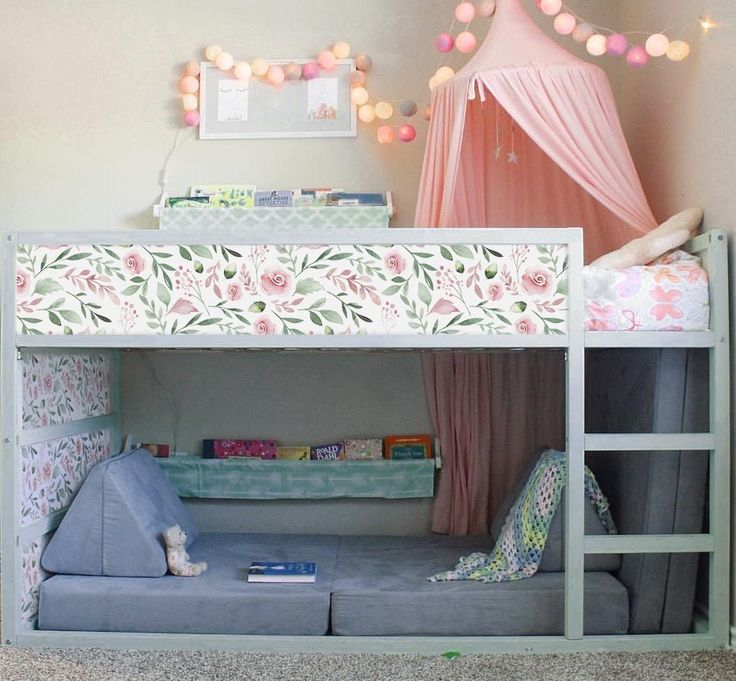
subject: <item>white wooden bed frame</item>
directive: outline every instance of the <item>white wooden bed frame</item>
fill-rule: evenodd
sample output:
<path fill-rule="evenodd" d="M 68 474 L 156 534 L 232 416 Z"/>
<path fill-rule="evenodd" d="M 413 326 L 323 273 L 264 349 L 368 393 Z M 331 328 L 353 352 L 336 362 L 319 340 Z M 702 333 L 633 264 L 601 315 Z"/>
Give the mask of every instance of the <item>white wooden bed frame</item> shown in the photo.
<path fill-rule="evenodd" d="M 727 243 L 724 232 L 713 231 L 693 239 L 687 250 L 701 256 L 710 278 L 711 325 L 708 332 L 584 332 L 584 314 L 582 229 L 337 230 L 264 231 L 255 233 L 167 233 L 142 231 L 68 233 L 8 232 L 4 233 L 4 285 L 2 320 L 2 581 L 2 643 L 19 646 L 86 647 L 153 649 L 229 649 L 268 652 L 363 652 L 436 654 L 451 650 L 463 653 L 682 650 L 725 648 L 729 643 L 729 535 L 730 531 L 729 354 Z M 488 349 L 545 347 L 566 350 L 568 485 L 566 503 L 565 636 L 554 637 L 302 637 L 111 633 L 36 630 L 20 618 L 21 544 L 49 533 L 59 524 L 63 510 L 23 528 L 19 521 L 20 448 L 30 437 L 22 432 L 20 357 L 21 351 L 65 351 L 94 348 L 115 351 L 126 348 L 251 349 L 349 348 L 354 349 Z M 15 270 L 18 245 L 107 244 L 178 244 L 406 244 L 526 244 L 565 245 L 569 255 L 568 333 L 564 335 L 267 336 L 225 335 L 106 335 L 21 335 L 16 332 Z M 584 428 L 585 348 L 618 348 L 707 348 L 710 356 L 710 432 L 699 434 L 586 434 Z M 584 536 L 584 452 L 627 450 L 702 450 L 710 452 L 709 534 L 693 535 Z M 709 594 L 707 620 L 692 634 L 583 636 L 583 569 L 585 553 L 705 553 L 709 554 Z M 115 396 L 111 415 L 33 431 L 32 443 L 107 424 L 119 440 L 119 403 Z"/>

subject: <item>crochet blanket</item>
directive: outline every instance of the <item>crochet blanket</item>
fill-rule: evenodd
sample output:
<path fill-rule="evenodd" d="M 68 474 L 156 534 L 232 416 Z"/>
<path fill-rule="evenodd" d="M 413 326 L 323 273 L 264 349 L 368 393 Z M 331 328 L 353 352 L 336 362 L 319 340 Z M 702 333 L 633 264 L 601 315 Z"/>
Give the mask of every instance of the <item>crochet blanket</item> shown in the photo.
<path fill-rule="evenodd" d="M 509 513 L 492 553 L 488 554 L 478 552 L 461 557 L 454 570 L 439 573 L 429 578 L 430 581 L 475 580 L 485 582 L 499 582 L 520 580 L 534 575 L 539 567 L 553 518 L 559 504 L 566 480 L 566 453 L 547 449 L 541 456 Z M 616 534 L 616 529 L 611 516 L 608 503 L 590 469 L 585 466 L 585 495 L 592 503 L 609 534 Z"/>

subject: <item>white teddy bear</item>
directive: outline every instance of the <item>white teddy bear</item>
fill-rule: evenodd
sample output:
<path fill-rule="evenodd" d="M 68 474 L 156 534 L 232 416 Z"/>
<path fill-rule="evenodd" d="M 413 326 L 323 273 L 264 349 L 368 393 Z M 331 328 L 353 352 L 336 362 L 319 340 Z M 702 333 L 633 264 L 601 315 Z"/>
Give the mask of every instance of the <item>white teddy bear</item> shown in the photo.
<path fill-rule="evenodd" d="M 167 562 L 169 570 L 173 575 L 180 576 L 198 576 L 203 572 L 207 570 L 207 563 L 203 562 L 193 563 L 189 561 L 189 557 L 185 550 L 185 546 L 187 538 L 186 533 L 178 524 L 167 529 L 163 534 L 166 546 Z"/>

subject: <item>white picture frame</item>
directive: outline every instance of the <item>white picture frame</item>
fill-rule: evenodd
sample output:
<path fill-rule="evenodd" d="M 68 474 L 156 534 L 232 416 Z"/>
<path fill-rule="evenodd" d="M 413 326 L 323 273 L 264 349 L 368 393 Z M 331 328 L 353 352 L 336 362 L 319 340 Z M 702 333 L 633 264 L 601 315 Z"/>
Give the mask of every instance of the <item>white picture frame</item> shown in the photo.
<path fill-rule="evenodd" d="M 200 111 L 199 140 L 331 137 L 357 137 L 357 107 L 351 102 L 351 74 L 356 70 L 353 58 L 336 60 L 336 67 L 328 71 L 322 70 L 318 79 L 286 81 L 280 86 L 274 86 L 255 76 L 248 81 L 236 81 L 231 71 L 221 71 L 211 62 L 201 62 L 200 67 Z M 337 116 L 333 119 L 317 119 L 309 117 L 310 94 L 313 103 L 319 93 L 333 101 Z M 304 64 L 314 61 L 307 59 L 270 59 L 268 63 L 284 66 L 290 63 Z"/>

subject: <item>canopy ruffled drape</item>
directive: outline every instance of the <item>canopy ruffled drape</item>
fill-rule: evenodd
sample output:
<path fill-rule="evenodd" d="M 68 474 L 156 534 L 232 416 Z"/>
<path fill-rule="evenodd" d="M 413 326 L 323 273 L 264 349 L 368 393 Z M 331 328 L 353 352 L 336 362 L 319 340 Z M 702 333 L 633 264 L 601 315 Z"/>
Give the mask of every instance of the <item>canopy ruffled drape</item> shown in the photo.
<path fill-rule="evenodd" d="M 584 227 L 585 259 L 589 262 L 656 227 L 623 133 L 610 86 L 603 70 L 568 53 L 535 25 L 518 0 L 498 0 L 495 22 L 481 48 L 457 75 L 434 90 L 431 103 L 432 112 L 415 218 L 416 227 Z M 468 514 L 490 512 L 515 481 L 507 477 L 524 467 L 520 461 L 509 465 L 506 456 L 532 457 L 536 445 L 548 444 L 562 433 L 562 410 L 550 409 L 549 396 L 540 393 L 539 375 L 548 376 L 545 387 L 562 399 L 564 388 L 559 354 L 546 354 L 531 362 L 520 362 L 506 355 L 494 360 L 493 369 L 485 357 L 476 354 L 464 359 L 462 372 L 449 373 L 450 358 L 430 355 L 424 360 L 428 395 L 445 457 L 452 465 L 441 472 L 439 493 L 434 506 L 433 528 L 448 533 L 474 532 L 487 518 L 470 518 Z M 451 401 L 487 394 L 487 419 L 480 424 L 470 412 L 461 412 Z M 512 398 L 516 411 L 536 419 L 550 434 L 545 443 L 542 432 L 530 432 L 528 418 L 509 420 L 509 386 L 517 385 Z M 458 477 L 482 469 L 485 488 Z M 488 442 L 487 450 L 465 446 L 469 442 Z M 542 439 L 532 447 L 530 437 Z M 437 393 L 441 383 L 445 394 Z"/>

